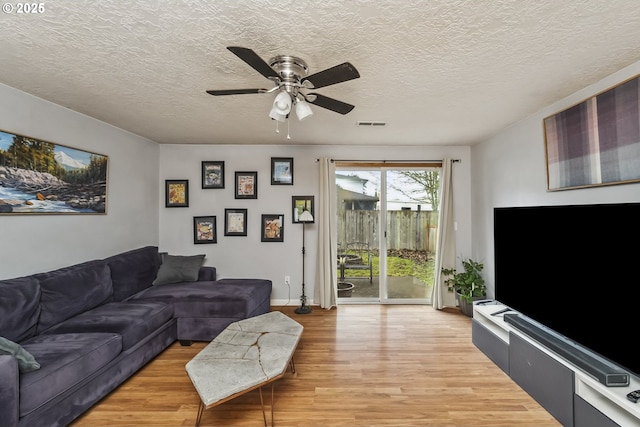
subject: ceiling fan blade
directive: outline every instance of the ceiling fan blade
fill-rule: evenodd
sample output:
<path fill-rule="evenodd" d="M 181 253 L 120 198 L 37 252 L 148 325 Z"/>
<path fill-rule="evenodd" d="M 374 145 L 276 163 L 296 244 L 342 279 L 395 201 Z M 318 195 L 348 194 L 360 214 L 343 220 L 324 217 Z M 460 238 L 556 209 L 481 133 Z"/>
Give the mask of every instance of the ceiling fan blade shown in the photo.
<path fill-rule="evenodd" d="M 263 93 L 267 91 L 266 89 L 230 89 L 226 90 L 207 90 L 206 92 L 212 95 L 217 96 L 225 95 L 248 94 Z"/>
<path fill-rule="evenodd" d="M 242 47 L 231 46 L 226 48 L 229 50 L 253 68 L 265 77 L 268 78 L 279 78 L 278 73 L 272 68 L 259 56 L 251 49 Z"/>
<path fill-rule="evenodd" d="M 311 93 L 306 95 L 308 98 L 312 95 L 315 96 L 315 99 L 307 98 L 307 101 L 312 104 L 319 106 L 344 115 L 352 111 L 355 106 L 337 100 L 320 94 L 315 93 Z"/>
<path fill-rule="evenodd" d="M 314 88 L 320 88 L 350 80 L 355 79 L 360 77 L 359 73 L 355 67 L 348 62 L 346 62 L 308 76 L 302 80 L 302 83 L 308 81 L 312 83 Z"/>

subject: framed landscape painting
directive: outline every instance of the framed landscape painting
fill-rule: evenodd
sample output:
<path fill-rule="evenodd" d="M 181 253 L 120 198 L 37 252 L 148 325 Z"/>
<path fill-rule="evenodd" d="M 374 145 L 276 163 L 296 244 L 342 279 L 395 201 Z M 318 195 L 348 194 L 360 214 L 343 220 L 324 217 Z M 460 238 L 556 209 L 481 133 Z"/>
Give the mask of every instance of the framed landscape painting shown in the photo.
<path fill-rule="evenodd" d="M 107 188 L 108 160 L 107 156 L 5 131 L 0 131 L 0 214 L 106 214 L 107 204 Z"/>

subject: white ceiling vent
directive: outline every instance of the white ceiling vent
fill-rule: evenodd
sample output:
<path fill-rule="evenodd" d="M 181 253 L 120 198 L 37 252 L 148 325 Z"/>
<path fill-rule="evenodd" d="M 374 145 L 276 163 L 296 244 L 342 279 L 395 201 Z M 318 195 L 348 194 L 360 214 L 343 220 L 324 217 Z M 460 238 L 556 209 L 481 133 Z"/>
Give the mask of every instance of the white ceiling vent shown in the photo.
<path fill-rule="evenodd" d="M 363 126 L 378 127 L 386 126 L 386 122 L 380 121 L 357 121 L 357 125 L 359 126 Z"/>

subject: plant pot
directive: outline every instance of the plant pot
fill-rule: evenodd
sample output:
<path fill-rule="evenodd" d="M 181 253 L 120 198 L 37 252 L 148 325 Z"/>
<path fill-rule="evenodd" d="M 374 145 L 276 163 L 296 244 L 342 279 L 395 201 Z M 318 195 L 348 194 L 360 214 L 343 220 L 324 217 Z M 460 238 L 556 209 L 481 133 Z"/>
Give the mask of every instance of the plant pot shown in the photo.
<path fill-rule="evenodd" d="M 456 294 L 460 308 L 463 314 L 464 314 L 469 317 L 473 317 L 473 301 L 481 300 L 486 298 L 486 296 L 482 296 L 474 297 L 472 298 L 472 302 L 467 302 L 465 299 L 461 298 L 459 293 Z"/>
<path fill-rule="evenodd" d="M 353 283 L 347 282 L 338 282 L 338 297 L 351 297 L 352 293 L 352 289 L 353 290 L 355 286 Z"/>

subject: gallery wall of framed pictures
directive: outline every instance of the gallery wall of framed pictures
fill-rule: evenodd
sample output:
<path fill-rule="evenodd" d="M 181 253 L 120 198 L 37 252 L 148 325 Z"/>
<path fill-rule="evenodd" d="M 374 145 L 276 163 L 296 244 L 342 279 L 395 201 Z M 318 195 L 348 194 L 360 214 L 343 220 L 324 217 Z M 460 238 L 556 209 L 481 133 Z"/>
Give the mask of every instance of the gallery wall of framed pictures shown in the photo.
<path fill-rule="evenodd" d="M 200 166 L 201 186 L 200 190 L 205 191 L 212 190 L 233 191 L 233 199 L 238 200 L 258 200 L 258 171 L 237 170 L 232 172 L 234 181 L 231 188 L 226 188 L 225 183 L 226 174 L 231 172 L 225 170 L 225 160 L 202 160 Z M 252 226 L 249 220 L 249 212 L 254 210 L 246 207 L 229 206 L 223 208 L 224 215 L 221 222 L 222 230 L 220 236 L 231 238 L 248 236 L 248 228 Z M 260 228 L 260 242 L 284 242 L 285 213 L 260 213 L 256 218 L 260 218 L 260 223 L 254 225 Z M 217 224 L 217 216 L 212 211 L 210 215 L 197 215 L 192 217 L 193 225 L 193 244 L 213 244 L 218 243 L 219 239 Z M 165 208 L 189 208 L 189 200 L 190 192 L 189 179 L 166 179 L 165 184 Z M 270 185 L 279 186 L 294 186 L 294 157 L 271 157 L 269 166 L 271 172 Z M 303 196 L 291 195 L 291 222 L 297 225 L 299 216 L 306 209 L 314 216 L 314 196 Z"/>

